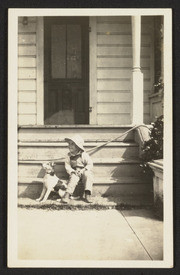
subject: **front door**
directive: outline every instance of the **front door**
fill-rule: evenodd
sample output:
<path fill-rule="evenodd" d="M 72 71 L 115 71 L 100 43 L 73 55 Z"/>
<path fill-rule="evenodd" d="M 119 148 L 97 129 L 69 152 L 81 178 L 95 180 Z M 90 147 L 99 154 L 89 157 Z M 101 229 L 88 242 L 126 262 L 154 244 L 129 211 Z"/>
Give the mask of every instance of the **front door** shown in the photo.
<path fill-rule="evenodd" d="M 89 27 L 88 17 L 45 17 L 44 24 L 44 90 L 44 117 L 46 125 L 77 124 L 89 124 L 89 70 L 88 72 L 89 64 L 89 40 L 88 25 Z"/>

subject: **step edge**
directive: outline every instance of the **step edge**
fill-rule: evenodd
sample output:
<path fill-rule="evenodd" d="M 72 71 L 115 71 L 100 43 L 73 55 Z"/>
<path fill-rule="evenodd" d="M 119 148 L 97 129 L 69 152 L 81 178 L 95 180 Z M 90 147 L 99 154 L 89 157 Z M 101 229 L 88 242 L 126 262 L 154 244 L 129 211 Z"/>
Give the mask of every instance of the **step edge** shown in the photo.
<path fill-rule="evenodd" d="M 113 128 L 119 129 L 123 129 L 132 128 L 136 125 L 132 124 L 118 125 L 97 125 L 81 124 L 78 124 L 74 125 L 19 125 L 18 128 L 19 130 L 26 129 L 60 129 L 115 129 Z"/>
<path fill-rule="evenodd" d="M 114 158 L 93 158 L 93 163 L 96 164 L 128 164 L 139 164 L 142 162 L 138 159 L 132 159 Z M 43 163 L 43 162 L 50 161 L 49 159 L 45 160 L 29 160 L 19 159 L 18 162 L 18 164 L 39 164 L 39 165 Z M 61 165 L 64 164 L 65 157 L 61 157 L 63 158 L 59 158 L 58 163 L 57 165 Z M 53 159 L 52 160 L 53 162 Z"/>
<path fill-rule="evenodd" d="M 18 142 L 18 146 L 21 147 L 54 147 L 63 147 L 68 148 L 67 144 L 68 143 L 59 141 L 60 142 Z M 130 142 L 112 142 L 108 144 L 103 147 L 133 147 L 137 148 L 139 145 L 137 143 L 133 142 L 132 143 Z M 98 141 L 97 143 L 95 142 L 90 142 L 85 144 L 84 146 L 85 148 L 88 147 L 99 146 L 101 142 Z M 103 142 L 102 143 L 103 145 Z"/>
<path fill-rule="evenodd" d="M 98 185 L 110 185 L 127 184 L 140 184 L 147 185 L 151 184 L 149 182 L 142 179 L 141 178 L 133 177 L 109 178 L 107 180 L 107 177 L 96 177 L 94 181 L 94 184 Z M 42 183 L 43 182 L 43 178 L 37 178 L 39 177 L 34 178 L 30 177 L 19 177 L 18 182 L 20 184 L 38 183 Z"/>

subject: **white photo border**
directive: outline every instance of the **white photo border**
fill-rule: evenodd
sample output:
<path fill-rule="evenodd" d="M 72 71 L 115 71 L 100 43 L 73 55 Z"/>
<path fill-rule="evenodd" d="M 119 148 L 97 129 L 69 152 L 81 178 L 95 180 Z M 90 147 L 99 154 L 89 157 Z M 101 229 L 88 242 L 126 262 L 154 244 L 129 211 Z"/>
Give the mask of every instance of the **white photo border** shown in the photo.
<path fill-rule="evenodd" d="M 53 267 L 57 268 L 70 267 L 77 267 L 82 268 L 86 267 L 119 268 L 173 268 L 173 159 L 172 155 L 173 144 L 172 135 L 173 131 L 172 110 L 172 9 L 166 9 L 92 9 L 28 9 L 9 9 L 8 28 L 8 248 L 8 267 Z M 147 16 L 156 16 L 154 15 L 164 16 L 164 103 L 164 188 L 164 245 L 163 249 L 165 258 L 161 261 L 87 261 L 75 261 L 29 260 L 19 260 L 17 252 L 18 251 L 17 242 L 17 196 L 18 168 L 17 145 L 17 89 L 18 91 L 17 71 L 18 63 L 17 59 L 18 53 L 17 45 L 18 33 L 18 16 L 65 16 L 71 16 L 128 16 L 138 15 Z"/>

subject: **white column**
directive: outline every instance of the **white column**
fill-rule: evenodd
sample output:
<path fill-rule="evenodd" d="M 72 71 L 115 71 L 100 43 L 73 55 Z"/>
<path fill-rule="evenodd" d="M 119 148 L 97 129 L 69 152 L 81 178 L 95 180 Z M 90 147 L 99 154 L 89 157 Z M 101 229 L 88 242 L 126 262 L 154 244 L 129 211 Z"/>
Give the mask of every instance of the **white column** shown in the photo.
<path fill-rule="evenodd" d="M 132 79 L 132 124 L 142 124 L 143 122 L 143 75 L 141 71 L 140 64 L 140 59 L 141 39 L 141 16 L 133 16 L 131 17 L 132 21 L 132 48 L 133 58 Z"/>

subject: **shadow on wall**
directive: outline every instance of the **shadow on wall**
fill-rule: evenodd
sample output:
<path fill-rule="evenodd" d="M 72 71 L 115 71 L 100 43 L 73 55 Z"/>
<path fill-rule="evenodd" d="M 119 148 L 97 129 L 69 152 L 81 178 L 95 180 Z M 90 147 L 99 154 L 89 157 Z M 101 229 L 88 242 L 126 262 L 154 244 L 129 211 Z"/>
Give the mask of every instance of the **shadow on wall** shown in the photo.
<path fill-rule="evenodd" d="M 112 172 L 111 176 L 113 179 L 113 184 L 99 186 L 99 188 L 104 189 L 102 196 L 107 198 L 109 202 L 113 202 L 128 205 L 140 206 L 143 205 L 153 205 L 153 180 L 152 176 L 148 176 L 144 174 L 142 168 L 138 165 L 135 164 L 130 168 L 125 164 L 115 168 Z"/>
<path fill-rule="evenodd" d="M 129 196 L 140 195 L 147 193 L 151 195 L 153 194 L 152 191 L 153 189 L 152 178 L 146 176 L 143 172 L 140 166 L 135 164 L 131 166 L 131 170 L 127 165 L 125 161 L 122 165 L 115 167 L 112 171 L 110 176 L 113 180 L 113 184 L 103 184 L 97 185 L 95 184 L 93 188 L 93 192 L 96 196 L 100 196 L 109 197 L 112 202 L 113 198 L 125 196 Z M 32 199 L 37 198 L 40 193 L 42 189 L 42 183 L 45 172 L 43 168 L 41 168 L 38 174 L 38 179 L 27 185 L 19 184 L 18 188 L 19 190 L 19 197 L 23 197 L 32 198 Z M 65 174 L 65 170 L 62 165 L 60 170 L 59 167 L 56 167 L 55 172 L 58 177 L 62 179 L 67 179 L 67 174 Z M 75 193 L 78 195 L 78 193 L 82 193 L 82 184 L 79 185 Z M 99 168 L 101 170 L 101 164 Z M 132 183 L 131 181 L 132 178 Z"/>
<path fill-rule="evenodd" d="M 34 182 L 32 182 L 32 183 L 27 186 L 28 185 L 19 185 L 18 190 L 19 195 L 17 196 L 20 198 L 29 198 L 33 200 L 37 199 L 40 195 L 42 190 L 43 184 L 39 182 L 40 183 Z"/>
<path fill-rule="evenodd" d="M 37 176 L 37 180 L 35 181 L 33 181 L 27 185 L 28 184 L 19 184 L 18 187 L 18 197 L 21 198 L 27 198 L 35 200 L 35 199 L 39 197 L 42 191 L 43 185 L 43 179 L 45 175 L 45 171 L 41 166 L 41 168 Z M 68 175 L 67 175 L 64 167 L 62 166 L 60 166 L 60 170 L 57 164 L 54 170 L 55 170 L 55 174 L 61 179 L 65 179 L 66 180 L 68 179 Z M 84 192 L 82 182 L 80 182 L 76 188 L 73 195 L 76 196 L 80 195 Z M 58 199 L 59 197 L 58 193 L 54 191 L 52 191 L 49 196 L 49 199 Z"/>
<path fill-rule="evenodd" d="M 124 152 L 121 153 L 121 157 L 125 159 L 137 159 L 137 149 L 136 147 L 128 146 L 130 147 L 126 147 L 126 150 L 125 148 Z M 88 152 L 89 155 L 93 158 L 93 157 L 96 158 L 96 154 L 100 151 L 104 149 L 106 146 L 102 147 L 101 147 L 94 149 L 93 150 Z M 113 143 L 112 141 L 111 145 Z"/>
<path fill-rule="evenodd" d="M 18 197 L 21 198 L 28 198 L 34 200 L 36 200 L 40 195 L 42 191 L 43 185 L 43 183 L 37 182 L 33 181 L 35 182 L 33 182 L 27 186 L 28 185 L 19 185 L 18 190 L 19 194 Z M 75 196 L 79 196 L 80 195 L 84 192 L 82 183 L 80 182 L 77 186 L 75 190 L 73 195 Z M 59 196 L 57 192 L 53 191 L 50 194 L 48 199 L 50 199 L 54 200 L 59 199 Z"/>

